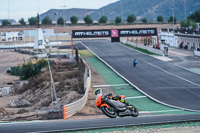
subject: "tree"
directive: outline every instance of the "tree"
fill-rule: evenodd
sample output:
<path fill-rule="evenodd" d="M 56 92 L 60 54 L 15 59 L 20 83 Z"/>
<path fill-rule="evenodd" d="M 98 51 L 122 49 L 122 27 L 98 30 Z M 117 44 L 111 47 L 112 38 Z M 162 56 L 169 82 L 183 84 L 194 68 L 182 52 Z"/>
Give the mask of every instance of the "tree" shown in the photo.
<path fill-rule="evenodd" d="M 73 24 L 77 24 L 78 20 L 78 17 L 74 16 L 73 15 L 70 19 L 71 23 Z"/>
<path fill-rule="evenodd" d="M 157 16 L 157 22 L 163 22 L 163 16 Z"/>
<path fill-rule="evenodd" d="M 200 23 L 200 9 L 198 10 L 197 10 L 189 16 L 188 15 L 187 19 L 192 20 L 197 23 Z"/>
<path fill-rule="evenodd" d="M 7 26 L 11 25 L 11 22 L 8 20 L 2 20 L 2 26 Z"/>
<path fill-rule="evenodd" d="M 107 17 L 106 16 L 102 16 L 99 20 L 99 24 L 100 23 L 106 24 L 107 22 Z"/>
<path fill-rule="evenodd" d="M 50 17 L 48 16 L 47 16 L 42 20 L 42 24 L 47 25 L 53 24 L 52 23 L 52 21 Z"/>
<path fill-rule="evenodd" d="M 62 25 L 64 24 L 64 18 L 63 17 L 59 17 L 57 20 L 57 24 Z"/>
<path fill-rule="evenodd" d="M 93 22 L 93 21 L 90 15 L 88 15 L 84 17 L 84 20 L 86 24 L 92 24 Z"/>
<path fill-rule="evenodd" d="M 37 23 L 37 18 L 36 17 L 32 17 L 28 19 L 29 23 L 29 25 L 36 25 Z"/>
<path fill-rule="evenodd" d="M 177 20 L 175 16 L 174 17 L 172 16 L 170 16 L 168 20 L 169 23 L 173 23 L 173 20 L 175 25 Z"/>
<path fill-rule="evenodd" d="M 194 30 L 196 27 L 196 23 L 192 20 L 188 19 L 186 20 L 182 20 L 181 23 L 181 27 L 188 28 L 192 27 Z"/>
<path fill-rule="evenodd" d="M 147 19 L 145 17 L 140 20 L 144 23 L 147 23 Z"/>
<path fill-rule="evenodd" d="M 132 14 L 128 16 L 127 19 L 127 23 L 131 24 L 132 22 L 133 24 L 136 19 L 136 16 L 133 14 Z"/>
<path fill-rule="evenodd" d="M 19 21 L 20 24 L 22 25 L 26 25 L 26 21 L 25 23 L 24 18 L 21 18 Z"/>
<path fill-rule="evenodd" d="M 117 16 L 115 20 L 115 24 L 120 24 L 122 21 L 121 17 Z"/>

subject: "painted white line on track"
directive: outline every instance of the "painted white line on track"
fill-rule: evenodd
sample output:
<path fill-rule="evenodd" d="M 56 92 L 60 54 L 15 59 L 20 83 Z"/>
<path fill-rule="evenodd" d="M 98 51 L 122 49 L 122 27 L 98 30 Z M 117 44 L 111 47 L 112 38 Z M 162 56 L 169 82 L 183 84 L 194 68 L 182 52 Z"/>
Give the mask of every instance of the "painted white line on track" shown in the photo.
<path fill-rule="evenodd" d="M 138 113 L 161 113 L 168 112 L 172 112 L 183 111 L 181 110 L 163 110 L 159 111 L 141 111 Z"/>
<path fill-rule="evenodd" d="M 113 85 L 94 85 L 93 88 L 104 87 L 108 87 L 121 86 L 129 86 L 129 84 L 117 84 Z"/>
<path fill-rule="evenodd" d="M 106 62 L 102 59 L 96 54 L 88 47 L 82 42 L 80 41 L 81 44 L 85 47 L 92 53 L 101 61 L 109 67 L 111 67 L 109 68 L 115 72 L 115 73 L 121 77 L 131 85 L 137 89 L 137 90 L 145 95 L 154 101 L 159 103 L 163 105 L 165 105 L 169 107 L 175 108 L 183 110 L 191 111 L 200 112 L 199 110 L 195 110 L 184 108 L 179 107 L 168 104 L 167 104 L 156 99 L 149 95 L 145 92 L 143 91 L 127 79 L 118 72 Z M 145 55 L 149 56 L 151 55 L 148 55 L 139 51 L 132 49 L 128 47 L 124 46 L 121 44 L 115 44 L 125 48 L 138 52 Z M 153 57 L 152 55 L 151 57 Z"/>
<path fill-rule="evenodd" d="M 196 86 L 200 87 L 200 85 L 188 80 L 184 78 L 169 72 L 161 68 L 150 63 L 147 63 L 150 65 L 168 74 L 174 76 L 183 80 Z"/>
<path fill-rule="evenodd" d="M 196 74 L 200 75 L 200 73 L 195 72 L 189 69 L 179 65 L 176 64 L 174 65 L 183 69 L 193 73 Z"/>
<path fill-rule="evenodd" d="M 148 96 L 137 96 L 135 97 L 129 97 L 125 98 L 126 100 L 129 99 L 137 99 L 142 98 L 146 98 Z"/>
<path fill-rule="evenodd" d="M 0 123 L 0 125 L 9 125 L 7 124 L 12 125 L 19 124 L 23 124 L 36 123 L 43 123 L 48 121 L 26 121 L 24 122 L 15 122 L 5 123 L 7 122 L 3 123 Z"/>

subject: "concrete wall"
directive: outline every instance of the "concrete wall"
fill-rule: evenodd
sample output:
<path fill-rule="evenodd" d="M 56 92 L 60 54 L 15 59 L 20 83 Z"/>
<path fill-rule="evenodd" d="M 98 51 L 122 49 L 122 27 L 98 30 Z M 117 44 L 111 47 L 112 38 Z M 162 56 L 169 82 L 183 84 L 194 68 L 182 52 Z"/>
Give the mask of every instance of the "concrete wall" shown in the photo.
<path fill-rule="evenodd" d="M 137 43 L 127 41 L 126 43 L 127 43 L 135 47 L 141 48 L 149 51 L 150 52 L 160 55 L 163 55 L 163 51 L 158 49 L 156 49 L 152 47 L 145 46 L 142 44 L 135 44 Z"/>
<path fill-rule="evenodd" d="M 196 51 L 195 49 L 194 54 L 195 55 L 200 57 L 200 51 Z"/>

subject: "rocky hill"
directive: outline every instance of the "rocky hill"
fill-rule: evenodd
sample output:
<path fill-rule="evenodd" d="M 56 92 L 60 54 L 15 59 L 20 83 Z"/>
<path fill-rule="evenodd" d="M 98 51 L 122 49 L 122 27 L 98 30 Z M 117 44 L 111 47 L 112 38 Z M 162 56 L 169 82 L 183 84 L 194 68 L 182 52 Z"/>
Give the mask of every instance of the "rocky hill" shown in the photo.
<path fill-rule="evenodd" d="M 125 21 L 128 15 L 132 14 L 136 15 L 138 20 L 139 20 L 144 17 L 151 21 L 157 20 L 156 19 L 158 15 L 162 15 L 163 16 L 165 21 L 170 17 L 168 16 L 172 16 L 172 8 L 174 12 L 174 14 L 178 20 L 182 20 L 185 16 L 185 11 L 187 16 L 193 12 L 198 9 L 200 9 L 200 1 L 198 0 L 153 0 L 149 1 L 145 0 L 121 0 L 116 2 L 115 2 L 101 8 L 97 10 L 89 9 L 75 9 L 57 10 L 53 9 L 41 15 L 41 19 L 45 17 L 47 15 L 51 17 L 51 19 L 55 21 L 60 16 L 64 15 L 67 20 L 69 20 L 71 16 L 78 16 L 81 21 L 86 14 L 90 14 L 94 20 L 98 20 L 101 16 L 105 15 L 108 17 L 109 21 L 114 21 L 116 16 L 123 16 L 123 20 Z M 57 15 L 54 14 L 56 13 Z"/>

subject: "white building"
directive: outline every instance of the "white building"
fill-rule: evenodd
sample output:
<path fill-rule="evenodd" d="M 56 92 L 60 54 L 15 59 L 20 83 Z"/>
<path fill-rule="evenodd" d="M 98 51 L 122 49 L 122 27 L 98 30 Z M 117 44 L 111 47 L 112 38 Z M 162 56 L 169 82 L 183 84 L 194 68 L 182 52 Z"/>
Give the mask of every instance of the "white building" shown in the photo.
<path fill-rule="evenodd" d="M 190 50 L 194 50 L 192 49 L 197 50 L 199 51 L 200 49 L 200 35 L 191 34 L 187 34 L 177 33 L 175 34 L 178 38 L 179 47 L 178 45 L 179 48 L 184 48 Z"/>
<path fill-rule="evenodd" d="M 0 33 L 0 37 L 1 41 L 12 41 L 23 40 L 23 33 L 18 31 L 16 32 L 2 32 Z"/>
<path fill-rule="evenodd" d="M 45 37 L 48 36 L 54 36 L 54 29 L 42 29 L 42 32 Z M 37 31 L 33 30 L 24 30 L 24 36 L 27 37 L 31 37 L 35 36 L 35 32 Z"/>
<path fill-rule="evenodd" d="M 167 44 L 172 47 L 178 47 L 179 46 L 178 41 L 178 37 L 173 34 L 175 33 L 169 32 L 159 32 L 160 40 L 164 40 L 166 44 Z"/>

